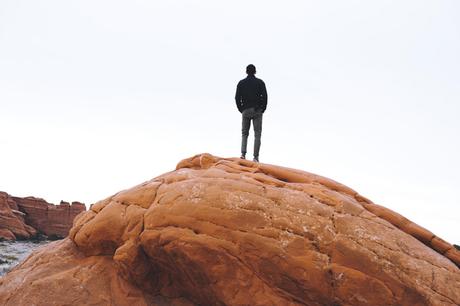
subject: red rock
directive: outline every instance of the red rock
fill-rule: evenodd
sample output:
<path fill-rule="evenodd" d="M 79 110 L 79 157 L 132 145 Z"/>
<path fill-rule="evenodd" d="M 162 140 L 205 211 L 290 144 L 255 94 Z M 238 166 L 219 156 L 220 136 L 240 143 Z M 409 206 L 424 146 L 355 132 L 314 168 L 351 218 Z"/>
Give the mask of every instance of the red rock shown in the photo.
<path fill-rule="evenodd" d="M 0 238 L 10 240 L 15 240 L 16 238 L 23 239 L 27 239 L 36 234 L 36 230 L 28 226 L 24 222 L 23 217 L 19 211 L 17 206 L 13 199 L 5 192 L 0 192 Z"/>
<path fill-rule="evenodd" d="M 67 202 L 61 201 L 60 205 L 54 205 L 47 202 L 43 199 L 32 197 L 21 198 L 13 197 L 19 208 L 26 213 L 25 219 L 28 224 L 47 236 L 61 238 L 66 237 L 72 225 L 73 219 L 81 212 L 86 210 L 84 204 L 79 203 L 75 205 L 71 205 Z"/>
<path fill-rule="evenodd" d="M 332 180 L 302 171 L 236 159 L 224 159 L 204 154 L 181 161 L 176 170 L 114 195 L 93 205 L 89 211 L 78 215 L 67 239 L 42 248 L 0 280 L 0 305 L 200 305 L 460 305 L 460 253 L 448 243 L 400 215 L 374 203 L 347 187 Z"/>
<path fill-rule="evenodd" d="M 72 205 L 63 201 L 57 206 L 49 203 L 42 199 L 33 197 L 19 198 L 21 197 L 13 197 L 4 192 L 0 192 L 0 229 L 7 229 L 14 234 L 15 238 L 23 239 L 27 239 L 37 234 L 37 232 L 44 234 L 51 237 L 62 238 L 67 236 L 72 224 L 74 218 L 81 212 L 86 210 L 85 205 L 76 201 Z M 0 237 L 7 238 L 3 237 L 2 233 L 7 231 L 1 231 Z M 7 237 L 11 238 L 10 233 Z"/>
<path fill-rule="evenodd" d="M 0 241 L 1 239 L 8 240 L 15 240 L 16 238 L 16 236 L 8 229 L 4 228 L 0 228 Z"/>

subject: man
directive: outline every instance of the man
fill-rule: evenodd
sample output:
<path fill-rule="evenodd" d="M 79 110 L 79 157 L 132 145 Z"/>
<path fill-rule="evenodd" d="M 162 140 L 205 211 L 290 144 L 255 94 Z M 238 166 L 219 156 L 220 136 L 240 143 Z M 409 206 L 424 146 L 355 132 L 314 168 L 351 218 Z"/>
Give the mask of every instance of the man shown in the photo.
<path fill-rule="evenodd" d="M 265 84 L 262 80 L 255 77 L 256 71 L 256 67 L 250 63 L 246 69 L 247 77 L 238 83 L 235 98 L 237 107 L 242 115 L 242 133 L 241 156 L 242 159 L 246 159 L 247 143 L 251 121 L 253 122 L 255 138 L 254 143 L 254 150 L 253 154 L 255 162 L 259 162 L 259 153 L 261 142 L 262 122 L 262 118 L 267 106 L 267 93 Z"/>

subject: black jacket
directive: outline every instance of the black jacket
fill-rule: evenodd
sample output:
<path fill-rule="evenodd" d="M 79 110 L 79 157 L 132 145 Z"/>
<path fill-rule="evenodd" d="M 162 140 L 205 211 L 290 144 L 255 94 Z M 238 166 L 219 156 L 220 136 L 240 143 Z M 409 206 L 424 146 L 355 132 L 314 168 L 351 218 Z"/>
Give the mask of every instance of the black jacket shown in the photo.
<path fill-rule="evenodd" d="M 239 111 L 241 112 L 246 109 L 251 107 L 255 108 L 264 112 L 267 106 L 267 93 L 265 84 L 262 80 L 257 78 L 253 75 L 247 75 L 249 76 L 242 80 L 238 83 L 235 98 L 236 104 Z"/>

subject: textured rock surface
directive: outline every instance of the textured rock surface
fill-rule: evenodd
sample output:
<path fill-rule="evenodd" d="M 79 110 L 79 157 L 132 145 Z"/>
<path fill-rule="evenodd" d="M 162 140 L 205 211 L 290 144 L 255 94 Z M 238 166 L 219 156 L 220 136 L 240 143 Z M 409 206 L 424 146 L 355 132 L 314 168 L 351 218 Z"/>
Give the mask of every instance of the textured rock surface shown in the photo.
<path fill-rule="evenodd" d="M 68 238 L 41 249 L 0 280 L 0 304 L 5 305 L 382 305 L 460 305 L 460 276 L 458 251 L 449 244 L 399 215 L 364 198 L 348 187 L 320 176 L 296 170 L 235 159 L 223 159 L 204 154 L 180 162 L 176 170 L 98 202 L 87 212 L 78 216 Z"/>
<path fill-rule="evenodd" d="M 62 238 L 67 236 L 72 224 L 74 218 L 81 212 L 86 210 L 85 205 L 78 202 L 73 202 L 71 206 L 68 202 L 63 202 L 59 205 L 53 205 L 40 198 L 29 197 L 23 198 L 17 197 L 13 197 L 4 192 L 0 192 L 0 238 L 9 239 L 27 239 L 39 233 L 52 237 Z"/>
<path fill-rule="evenodd" d="M 27 239 L 36 234 L 36 230 L 33 228 L 25 224 L 23 216 L 23 213 L 20 212 L 16 202 L 8 194 L 4 192 L 0 192 L 0 238 L 10 240 L 15 240 L 16 238 L 23 239 Z"/>

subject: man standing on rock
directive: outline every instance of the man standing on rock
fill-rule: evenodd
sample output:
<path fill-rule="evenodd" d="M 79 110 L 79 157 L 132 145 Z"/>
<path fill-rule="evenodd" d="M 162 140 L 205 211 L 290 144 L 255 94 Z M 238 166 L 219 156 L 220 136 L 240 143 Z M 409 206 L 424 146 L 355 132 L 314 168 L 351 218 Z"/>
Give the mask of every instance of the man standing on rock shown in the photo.
<path fill-rule="evenodd" d="M 267 93 L 265 84 L 262 80 L 255 77 L 256 71 L 256 67 L 250 63 L 246 68 L 247 77 L 238 83 L 235 98 L 237 107 L 242 115 L 242 133 L 241 156 L 242 159 L 246 159 L 247 143 L 251 121 L 253 122 L 255 138 L 254 143 L 254 150 L 253 154 L 255 162 L 259 162 L 259 152 L 261 143 L 262 121 L 263 114 L 267 106 Z"/>

